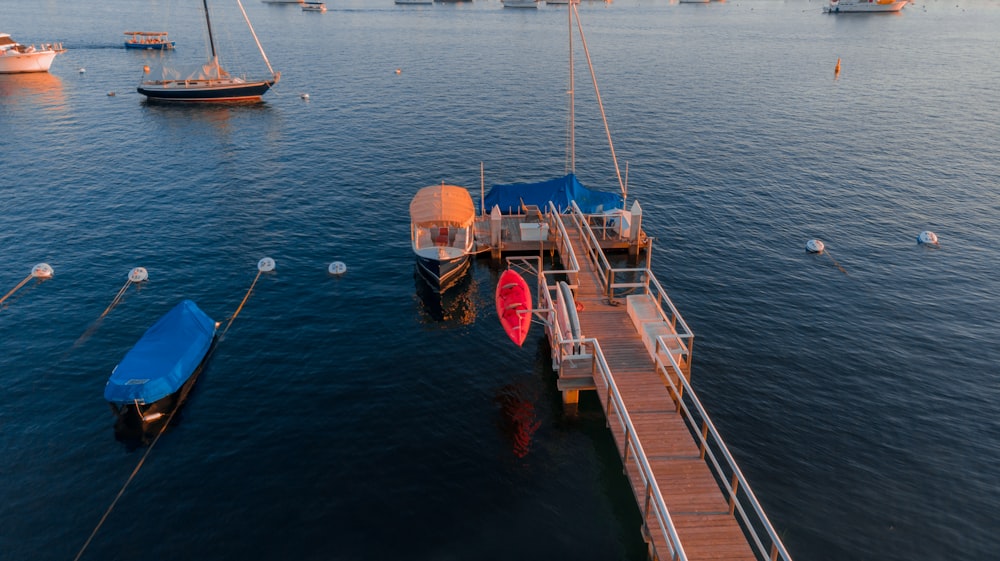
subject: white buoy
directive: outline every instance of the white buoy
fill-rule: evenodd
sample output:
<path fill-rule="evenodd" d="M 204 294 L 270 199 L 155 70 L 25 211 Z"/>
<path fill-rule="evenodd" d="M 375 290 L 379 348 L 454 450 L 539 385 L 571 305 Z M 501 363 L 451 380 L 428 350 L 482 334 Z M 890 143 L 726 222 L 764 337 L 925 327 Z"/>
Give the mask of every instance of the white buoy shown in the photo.
<path fill-rule="evenodd" d="M 307 93 L 303 93 L 299 96 L 304 100 L 308 100 L 310 99 L 310 95 Z"/>
<path fill-rule="evenodd" d="M 78 72 L 81 73 L 81 74 L 86 72 L 85 68 L 82 68 L 82 67 L 78 69 Z"/>
<path fill-rule="evenodd" d="M 146 281 L 148 278 L 148 271 L 143 267 L 137 267 L 132 269 L 129 273 L 128 278 L 130 282 L 136 283 Z"/>
<path fill-rule="evenodd" d="M 918 235 L 917 240 L 918 244 L 931 245 L 938 245 L 938 237 L 934 232 L 930 231 L 923 231 Z"/>
<path fill-rule="evenodd" d="M 274 259 L 267 257 L 263 257 L 258 263 L 258 270 L 261 272 L 269 272 L 274 270 L 276 265 Z"/>
<path fill-rule="evenodd" d="M 807 242 L 805 246 L 807 252 L 812 253 L 821 253 L 824 251 L 825 247 L 824 243 L 817 239 L 812 239 Z"/>
<path fill-rule="evenodd" d="M 335 275 L 341 275 L 345 273 L 347 269 L 346 264 L 340 261 L 334 261 L 329 265 L 328 270 L 329 273 Z"/>
<path fill-rule="evenodd" d="M 45 263 L 39 263 L 33 267 L 31 272 L 31 276 L 36 278 L 47 279 L 52 277 L 54 273 L 53 269 L 49 264 Z"/>

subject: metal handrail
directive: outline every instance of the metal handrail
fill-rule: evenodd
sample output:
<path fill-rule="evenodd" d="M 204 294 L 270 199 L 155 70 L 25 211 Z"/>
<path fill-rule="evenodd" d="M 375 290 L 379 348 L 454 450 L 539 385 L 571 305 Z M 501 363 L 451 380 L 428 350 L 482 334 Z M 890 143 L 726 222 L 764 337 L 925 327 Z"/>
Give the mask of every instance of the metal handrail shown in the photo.
<path fill-rule="evenodd" d="M 657 369 L 668 383 L 678 408 L 692 434 L 698 435 L 702 456 L 708 456 L 709 463 L 718 481 L 728 494 L 731 514 L 739 513 L 739 519 L 746 533 L 752 538 L 759 556 L 773 561 L 779 558 L 786 561 L 791 561 L 791 557 L 752 490 L 748 481 L 743 474 L 690 383 L 682 373 L 682 369 L 669 351 L 668 339 L 680 339 L 678 335 L 658 336 L 653 356 Z M 759 533 L 759 529 L 764 531 L 769 539 L 770 548 L 766 547 Z M 689 400 L 701 419 L 700 427 L 688 404 Z M 757 516 L 756 520 L 751 519 L 747 512 L 747 506 Z M 663 355 L 670 361 L 668 366 L 662 359 Z M 721 455 L 725 466 L 720 462 L 716 452 Z M 728 475 L 724 467 L 729 469 Z M 666 352 L 660 353 L 661 348 Z"/>
<path fill-rule="evenodd" d="M 701 450 L 720 485 L 727 494 L 731 513 L 736 516 L 753 544 L 757 556 L 763 559 L 791 561 L 790 556 L 732 455 L 670 349 L 669 341 L 677 341 L 690 364 L 694 335 L 654 274 L 648 267 L 614 269 L 608 262 L 586 217 L 573 201 L 570 217 L 580 230 L 591 261 L 598 268 L 603 288 L 611 299 L 617 290 L 639 288 L 652 297 L 661 319 L 673 328 L 674 334 L 657 337 L 653 355 L 654 364 L 668 384 L 680 412 L 693 435 L 697 435 Z M 564 339 L 559 329 L 553 329 L 554 337 L 561 358 L 569 354 L 564 350 L 578 344 L 592 347 L 596 375 L 607 389 L 607 419 L 610 424 L 612 413 L 616 413 L 626 437 L 623 463 L 628 464 L 630 445 L 640 470 L 640 475 L 647 488 L 647 508 L 652 508 L 669 547 L 671 559 L 687 559 L 658 486 L 649 484 L 656 481 L 609 367 L 597 340 L 592 338 Z M 567 271 L 540 271 L 547 308 L 552 312 L 553 308 L 549 286 L 544 273 L 567 274 Z M 641 282 L 614 282 L 617 274 L 641 273 Z M 560 214 L 552 212 L 563 241 L 569 239 Z M 578 273 L 579 266 L 570 244 L 566 243 L 574 268 Z"/>

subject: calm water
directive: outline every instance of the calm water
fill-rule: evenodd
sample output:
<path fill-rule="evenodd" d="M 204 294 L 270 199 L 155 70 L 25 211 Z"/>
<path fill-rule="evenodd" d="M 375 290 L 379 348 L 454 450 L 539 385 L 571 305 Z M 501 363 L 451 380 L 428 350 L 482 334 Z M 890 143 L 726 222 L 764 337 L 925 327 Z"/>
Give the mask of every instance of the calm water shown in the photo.
<path fill-rule="evenodd" d="M 546 179 L 565 172 L 567 19 L 563 9 L 505 10 L 494 0 L 406 8 L 384 0 L 330 0 L 325 15 L 251 1 L 245 6 L 282 81 L 260 106 L 184 108 L 148 105 L 134 92 L 143 66 L 160 56 L 120 48 L 126 29 L 167 29 L 179 45 L 170 62 L 201 63 L 204 42 L 197 2 L 0 2 L 4 31 L 25 42 L 62 41 L 68 50 L 45 76 L 0 77 L 0 257 L 0 292 L 7 293 L 40 261 L 54 266 L 54 279 L 30 283 L 0 306 L 0 560 L 66 560 L 75 556 L 143 454 L 115 440 L 102 388 L 112 368 L 149 325 L 180 298 L 190 297 L 218 321 L 229 319 L 253 280 L 261 256 L 276 260 L 222 341 L 181 416 L 156 447 L 85 553 L 84 559 L 644 559 L 638 515 L 600 411 L 590 399 L 577 419 L 564 419 L 540 328 L 520 350 L 505 340 L 489 301 L 497 273 L 480 260 L 465 283 L 436 301 L 414 275 L 406 211 L 416 189 L 440 181 L 468 186 L 478 201 L 480 161 L 488 184 Z M 895 16 L 826 16 L 819 1 L 745 1 L 692 5 L 653 0 L 617 0 L 612 4 L 584 2 L 580 9 L 619 159 L 629 165 L 629 198 L 641 201 L 654 246 L 653 267 L 697 336 L 693 373 L 695 386 L 795 558 L 825 560 L 997 559 L 1000 554 L 1000 428 L 998 380 L 1000 120 L 998 55 L 1000 4 L 978 0 L 919 1 Z M 614 174 L 587 73 L 578 66 L 577 174 L 591 188 L 614 190 Z M 264 72 L 237 19 L 220 8 L 215 20 L 230 69 Z M 135 265 L 147 267 L 151 278 L 97 322 Z M 519 414 L 538 424 L 526 453 L 511 426 Z M 919 248 L 914 239 L 922 229 L 938 232 L 940 249 Z M 807 255 L 802 247 L 812 237 L 826 241 L 827 255 Z M 325 273 L 333 259 L 348 263 L 343 278 Z"/>

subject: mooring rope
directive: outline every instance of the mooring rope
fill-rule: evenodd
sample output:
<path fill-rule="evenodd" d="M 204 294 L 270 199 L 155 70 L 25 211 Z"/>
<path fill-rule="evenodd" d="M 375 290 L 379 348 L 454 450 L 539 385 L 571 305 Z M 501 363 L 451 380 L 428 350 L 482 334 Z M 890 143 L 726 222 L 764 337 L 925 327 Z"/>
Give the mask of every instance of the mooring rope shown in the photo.
<path fill-rule="evenodd" d="M 99 318 L 105 317 L 120 301 L 125 293 L 132 283 L 131 279 L 126 281 L 124 285 L 118 292 L 114 299 L 102 313 Z"/>
<path fill-rule="evenodd" d="M 249 298 L 260 276 L 263 271 L 259 270 L 246 294 L 236 310 L 230 318 L 225 328 L 219 337 L 220 341 L 221 341 Z"/>
<path fill-rule="evenodd" d="M 100 529 L 107 519 L 128 487 L 136 476 L 158 441 L 170 423 L 178 408 L 175 408 L 170 414 L 165 422 L 151 443 L 142 456 L 134 469 L 117 494 L 75 557 L 73 561 L 79 561 Z"/>
<path fill-rule="evenodd" d="M 30 273 L 28 276 L 16 285 L 16 286 L 0 299 L 0 304 L 12 295 L 18 290 L 28 283 L 34 276 Z"/>

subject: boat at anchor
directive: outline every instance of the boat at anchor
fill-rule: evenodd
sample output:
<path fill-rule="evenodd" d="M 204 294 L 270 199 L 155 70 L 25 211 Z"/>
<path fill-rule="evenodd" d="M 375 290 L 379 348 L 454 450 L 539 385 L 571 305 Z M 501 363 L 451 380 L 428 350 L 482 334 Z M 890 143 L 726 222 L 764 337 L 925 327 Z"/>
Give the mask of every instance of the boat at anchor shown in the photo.
<path fill-rule="evenodd" d="M 910 0 L 830 0 L 829 5 L 823 8 L 825 13 L 867 13 L 890 12 L 899 12 Z"/>
<path fill-rule="evenodd" d="M 182 76 L 180 72 L 164 67 L 160 79 L 143 80 L 136 90 L 150 101 L 183 102 L 213 102 L 258 101 L 280 78 L 280 73 L 273 70 L 247 16 L 240 0 L 236 0 L 264 60 L 271 74 L 271 78 L 259 79 L 252 79 L 241 76 L 233 76 L 221 66 L 214 38 L 207 0 L 202 0 L 209 45 L 209 61 L 192 74 Z"/>
<path fill-rule="evenodd" d="M 8 33 L 0 33 L 0 74 L 26 73 L 37 72 L 48 72 L 56 55 L 66 51 L 60 43 L 43 43 L 37 48 L 33 45 L 24 45 L 17 42 Z"/>
<path fill-rule="evenodd" d="M 218 324 L 207 315 L 192 300 L 183 300 L 151 326 L 114 369 L 105 386 L 104 395 L 116 416 L 116 434 L 142 434 L 153 424 L 165 418 L 184 402 L 199 373 L 215 339 Z"/>

